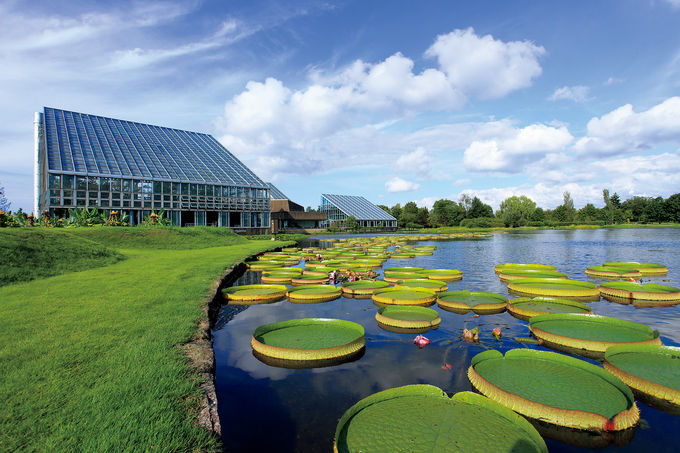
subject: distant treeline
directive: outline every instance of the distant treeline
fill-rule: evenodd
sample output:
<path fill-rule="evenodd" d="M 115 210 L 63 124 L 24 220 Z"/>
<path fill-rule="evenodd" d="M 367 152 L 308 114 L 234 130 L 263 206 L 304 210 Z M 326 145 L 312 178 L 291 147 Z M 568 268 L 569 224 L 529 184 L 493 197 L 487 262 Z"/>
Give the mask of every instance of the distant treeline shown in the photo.
<path fill-rule="evenodd" d="M 504 200 L 496 212 L 477 197 L 471 197 L 465 194 L 457 201 L 442 199 L 436 201 L 430 211 L 425 207 L 419 208 L 415 202 L 409 202 L 402 206 L 398 204 L 391 207 L 377 205 L 396 218 L 400 228 L 446 227 L 457 226 L 474 227 L 559 226 L 577 224 L 603 225 L 629 222 L 644 223 L 680 222 L 680 192 L 666 198 L 634 196 L 622 202 L 617 192 L 610 196 L 608 189 L 603 189 L 604 208 L 598 208 L 589 203 L 579 210 L 575 209 L 573 200 L 569 192 L 563 193 L 563 204 L 551 210 L 538 207 L 534 201 L 525 196 L 513 196 Z"/>

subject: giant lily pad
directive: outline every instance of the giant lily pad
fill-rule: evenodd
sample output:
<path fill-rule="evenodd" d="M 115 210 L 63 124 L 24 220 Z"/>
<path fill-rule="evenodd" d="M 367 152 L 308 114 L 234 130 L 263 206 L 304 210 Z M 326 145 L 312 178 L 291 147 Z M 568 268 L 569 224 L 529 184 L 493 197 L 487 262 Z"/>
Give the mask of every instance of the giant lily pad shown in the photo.
<path fill-rule="evenodd" d="M 638 397 L 648 403 L 666 408 L 680 409 L 680 348 L 660 345 L 636 345 L 628 345 L 612 346 L 606 350 L 604 368 L 611 373 L 618 377 L 630 387 Z"/>
<path fill-rule="evenodd" d="M 637 278 L 641 277 L 642 273 L 638 270 L 639 269 L 613 266 L 591 266 L 586 269 L 585 273 L 587 276 L 605 279 Z"/>
<path fill-rule="evenodd" d="M 452 269 L 428 269 L 417 272 L 426 276 L 431 279 L 443 281 L 454 281 L 459 280 L 463 278 L 462 272 L 458 270 Z"/>
<path fill-rule="evenodd" d="M 401 273 L 399 274 L 408 273 L 417 273 L 423 270 L 423 268 L 419 267 L 391 267 L 389 268 L 385 268 L 384 271 L 385 276 L 389 276 L 396 273 Z"/>
<path fill-rule="evenodd" d="M 431 290 L 422 288 L 402 288 L 394 287 L 375 290 L 372 296 L 373 301 L 378 304 L 391 305 L 408 305 L 427 306 L 431 305 L 435 302 L 436 296 L 435 292 Z"/>
<path fill-rule="evenodd" d="M 652 283 L 644 285 L 631 282 L 609 282 L 600 284 L 600 292 L 604 295 L 632 300 L 663 301 L 671 302 L 676 301 L 680 302 L 680 288 Z"/>
<path fill-rule="evenodd" d="M 222 290 L 224 296 L 228 299 L 230 304 L 235 305 L 245 305 L 269 303 L 284 299 L 287 290 L 285 285 L 268 285 L 254 284 L 252 285 L 245 285 L 226 288 Z"/>
<path fill-rule="evenodd" d="M 539 269 L 515 269 L 509 268 L 501 271 L 498 275 L 502 282 L 506 282 L 514 280 L 530 278 L 553 278 L 566 279 L 568 274 L 561 273 L 556 271 Z"/>
<path fill-rule="evenodd" d="M 305 274 L 297 276 L 291 278 L 292 285 L 311 285 L 309 284 L 315 285 L 327 283 L 329 279 L 328 275 L 316 275 Z"/>
<path fill-rule="evenodd" d="M 399 272 L 395 272 L 384 275 L 384 281 L 391 283 L 395 283 L 400 280 L 411 279 L 416 279 L 427 278 L 426 274 L 422 274 L 419 272 L 411 272 L 407 273 Z"/>
<path fill-rule="evenodd" d="M 619 379 L 597 366 L 575 358 L 551 352 L 526 349 L 516 349 L 506 352 L 505 357 L 498 350 L 487 350 L 473 357 L 467 374 L 473 386 L 484 395 L 525 416 L 559 425 L 578 429 L 598 431 L 617 431 L 633 427 L 639 421 L 639 412 L 630 389 Z"/>
<path fill-rule="evenodd" d="M 354 295 L 371 295 L 375 290 L 390 287 L 389 283 L 379 280 L 375 281 L 371 280 L 357 280 L 359 281 L 349 282 L 343 283 L 341 287 L 343 293 Z"/>
<path fill-rule="evenodd" d="M 530 423 L 510 410 L 482 396 L 469 392 L 460 392 L 450 398 L 439 388 L 429 385 L 408 385 L 379 392 L 361 400 L 347 410 L 338 423 L 335 434 L 334 453 L 378 452 L 403 453 L 417 452 L 488 451 L 527 453 L 548 451 L 544 441 Z"/>
<path fill-rule="evenodd" d="M 476 313 L 481 314 L 489 314 L 500 313 L 506 310 L 507 298 L 498 294 L 485 292 L 461 290 L 459 291 L 449 291 L 443 292 L 438 295 L 437 302 L 439 307 L 448 311 L 460 314 L 464 314 L 472 310 Z"/>
<path fill-rule="evenodd" d="M 530 279 L 521 279 L 508 282 L 508 291 L 522 295 L 560 297 L 599 298 L 599 289 L 595 283 L 575 280 L 552 278 L 535 278 Z"/>
<path fill-rule="evenodd" d="M 445 291 L 448 289 L 446 282 L 437 280 L 417 278 L 413 278 L 411 279 L 397 280 L 397 286 L 407 288 L 421 288 L 430 289 L 436 292 Z"/>
<path fill-rule="evenodd" d="M 279 261 L 255 261 L 251 262 L 247 262 L 246 264 L 249 269 L 253 271 L 259 271 L 264 270 L 284 267 L 286 263 Z"/>
<path fill-rule="evenodd" d="M 378 311 L 375 317 L 377 322 L 382 326 L 394 327 L 408 329 L 422 329 L 437 328 L 442 321 L 437 311 L 429 308 L 417 306 L 395 306 L 382 307 Z"/>
<path fill-rule="evenodd" d="M 527 321 L 532 317 L 543 314 L 558 313 L 591 313 L 592 309 L 587 305 L 574 301 L 549 297 L 544 297 L 526 298 L 522 298 L 512 299 L 508 300 L 508 312 L 515 317 Z"/>
<path fill-rule="evenodd" d="M 310 366 L 321 365 L 328 365 L 328 360 L 337 360 L 342 361 L 360 352 L 365 347 L 365 333 L 362 326 L 350 321 L 334 319 L 314 318 L 305 318 L 284 321 L 263 325 L 257 328 L 252 335 L 251 346 L 257 354 L 271 358 L 299 362 L 307 362 Z"/>
<path fill-rule="evenodd" d="M 328 301 L 336 299 L 341 296 L 342 292 L 341 288 L 336 287 L 332 285 L 318 284 L 313 285 L 304 285 L 288 289 L 287 294 L 286 294 L 291 302 L 304 303 L 313 303 L 323 301 Z"/>
<path fill-rule="evenodd" d="M 624 262 L 609 262 L 607 263 L 603 263 L 604 266 L 610 266 L 631 268 L 638 269 L 643 276 L 662 276 L 668 274 L 668 269 L 664 265 L 653 263 Z"/>
<path fill-rule="evenodd" d="M 648 326 L 630 321 L 609 317 L 594 315 L 568 313 L 566 314 L 546 314 L 532 317 L 529 324 L 529 329 L 546 347 L 595 358 L 603 358 L 606 348 L 617 345 L 640 343 L 661 344 L 658 331 L 653 331 Z"/>
<path fill-rule="evenodd" d="M 500 273 L 504 270 L 512 269 L 515 270 L 528 270 L 530 269 L 535 270 L 539 270 L 556 271 L 556 268 L 554 266 L 541 264 L 523 263 L 507 263 L 496 265 L 494 269 L 496 273 Z"/>

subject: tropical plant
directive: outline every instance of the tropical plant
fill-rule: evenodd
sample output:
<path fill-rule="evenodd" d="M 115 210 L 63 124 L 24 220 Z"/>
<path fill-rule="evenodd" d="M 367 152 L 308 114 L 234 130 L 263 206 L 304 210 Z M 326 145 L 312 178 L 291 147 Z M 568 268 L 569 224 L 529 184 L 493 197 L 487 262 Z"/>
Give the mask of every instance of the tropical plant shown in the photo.
<path fill-rule="evenodd" d="M 94 209 L 83 208 L 85 209 L 69 209 L 69 213 L 68 226 L 80 226 L 82 227 L 87 226 L 101 225 L 106 223 L 106 218 L 104 214 L 93 208 Z"/>
<path fill-rule="evenodd" d="M 359 222 L 357 220 L 355 216 L 350 215 L 345 219 L 344 224 L 346 228 L 352 231 L 358 230 L 359 226 Z"/>
<path fill-rule="evenodd" d="M 142 224 L 149 226 L 156 226 L 160 225 L 164 226 L 171 225 L 171 221 L 165 214 L 164 208 L 157 213 L 153 210 L 148 217 L 143 220 Z"/>

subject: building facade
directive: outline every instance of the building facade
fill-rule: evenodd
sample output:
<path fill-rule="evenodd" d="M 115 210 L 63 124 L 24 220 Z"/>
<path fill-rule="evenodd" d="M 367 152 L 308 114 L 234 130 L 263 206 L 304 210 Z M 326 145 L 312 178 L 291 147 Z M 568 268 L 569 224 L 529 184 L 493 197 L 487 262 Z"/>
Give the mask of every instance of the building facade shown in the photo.
<path fill-rule="evenodd" d="M 357 220 L 360 229 L 392 231 L 397 230 L 397 219 L 361 196 L 336 195 L 330 194 L 322 194 L 321 201 L 320 210 L 327 214 L 328 220 L 322 223 L 322 227 L 327 228 L 333 226 L 343 227 L 346 220 L 349 216 L 353 216 Z"/>
<path fill-rule="evenodd" d="M 45 107 L 35 118 L 35 198 L 34 209 L 36 213 L 48 210 L 52 215 L 65 216 L 73 208 L 93 208 L 104 212 L 117 211 L 129 214 L 131 224 L 139 223 L 153 211 L 163 210 L 174 225 L 210 225 L 231 228 L 238 232 L 258 233 L 269 229 L 270 196 L 268 186 L 214 138 L 210 135 L 68 111 Z"/>

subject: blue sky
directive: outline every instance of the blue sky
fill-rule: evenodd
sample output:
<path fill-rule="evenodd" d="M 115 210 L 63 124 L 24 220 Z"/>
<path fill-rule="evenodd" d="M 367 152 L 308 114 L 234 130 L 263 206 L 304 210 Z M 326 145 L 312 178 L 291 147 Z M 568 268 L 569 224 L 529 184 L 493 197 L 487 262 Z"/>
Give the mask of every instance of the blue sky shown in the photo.
<path fill-rule="evenodd" d="M 578 208 L 589 202 L 601 207 L 603 187 L 622 196 L 669 196 L 680 189 L 680 0 L 554 1 L 499 1 L 411 1 L 279 2 L 272 1 L 98 2 L 1 2 L 0 9 L 0 181 L 14 209 L 32 210 L 33 113 L 47 106 L 212 134 L 266 181 L 272 181 L 296 203 L 317 207 L 321 193 L 361 195 L 376 203 L 390 205 L 412 201 L 429 208 L 437 198 L 458 199 L 462 193 L 475 194 L 495 208 L 510 195 L 527 195 L 545 209 L 560 205 L 563 191 L 570 191 Z"/>

